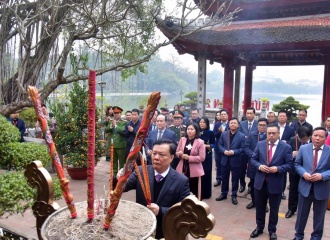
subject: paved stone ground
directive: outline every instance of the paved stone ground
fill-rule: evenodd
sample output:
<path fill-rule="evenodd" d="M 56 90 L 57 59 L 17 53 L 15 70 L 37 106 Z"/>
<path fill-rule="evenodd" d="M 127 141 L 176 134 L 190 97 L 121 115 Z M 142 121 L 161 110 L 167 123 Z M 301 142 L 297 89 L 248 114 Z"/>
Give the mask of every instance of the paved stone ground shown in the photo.
<path fill-rule="evenodd" d="M 250 196 L 245 193 L 238 195 L 238 205 L 234 206 L 231 202 L 230 196 L 226 201 L 218 202 L 214 200 L 220 193 L 220 186 L 213 188 L 212 198 L 204 200 L 210 207 L 211 213 L 215 216 L 216 222 L 215 227 L 205 239 L 220 240 L 243 240 L 250 239 L 249 235 L 256 228 L 255 219 L 255 209 L 249 210 L 245 208 L 250 201 Z M 0 226 L 29 238 L 37 239 L 35 219 L 30 209 L 23 216 L 19 215 L 15 215 L 5 219 L 0 219 Z M 294 235 L 294 227 L 296 215 L 289 219 L 285 219 L 284 215 L 287 210 L 287 200 L 283 200 L 280 207 L 278 228 L 277 233 L 279 240 L 286 239 L 293 239 Z M 95 190 L 98 196 L 104 196 L 104 189 L 108 189 L 109 185 L 109 163 L 102 159 L 95 168 Z M 87 199 L 86 194 L 86 181 L 70 180 L 70 189 L 74 197 L 74 202 L 84 201 Z M 324 240 L 330 240 L 330 211 L 327 211 L 325 225 Z M 135 191 L 124 193 L 122 198 L 128 200 L 135 201 Z M 306 235 L 308 240 L 312 229 L 312 215 L 311 215 L 306 228 Z M 270 239 L 265 228 L 265 232 L 256 239 L 260 240 Z M 62 207 L 66 205 L 63 199 L 56 202 Z M 216 181 L 213 175 L 213 181 Z M 286 195 L 288 194 L 286 189 Z M 267 218 L 266 225 L 268 220 Z"/>

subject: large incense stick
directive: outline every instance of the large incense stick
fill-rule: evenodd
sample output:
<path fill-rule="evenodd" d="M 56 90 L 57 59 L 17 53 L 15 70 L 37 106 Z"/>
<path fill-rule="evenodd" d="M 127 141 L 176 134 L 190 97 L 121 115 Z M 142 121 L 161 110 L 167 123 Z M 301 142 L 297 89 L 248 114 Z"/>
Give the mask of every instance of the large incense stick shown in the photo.
<path fill-rule="evenodd" d="M 160 92 L 155 92 L 150 95 L 148 100 L 148 104 L 146 110 L 144 114 L 143 119 L 135 138 L 132 149 L 127 158 L 126 163 L 124 167 L 124 173 L 120 177 L 117 184 L 116 189 L 110 193 L 110 200 L 111 202 L 108 208 L 108 212 L 105 218 L 104 227 L 107 230 L 110 226 L 117 209 L 125 184 L 134 167 L 134 163 L 139 154 L 139 152 L 143 144 L 143 142 L 146 137 L 150 123 L 159 102 L 160 98 Z"/>
<path fill-rule="evenodd" d="M 96 73 L 93 69 L 89 71 L 88 88 L 88 150 L 87 159 L 88 157 L 87 166 L 87 210 L 88 222 L 92 222 L 94 218 L 94 179 L 95 157 L 95 127 L 96 99 L 95 94 L 96 96 Z"/>
<path fill-rule="evenodd" d="M 77 214 L 73 200 L 73 197 L 69 189 L 69 180 L 65 176 L 57 151 L 48 127 L 47 121 L 42 111 L 41 103 L 39 97 L 37 88 L 32 86 L 28 86 L 28 91 L 30 98 L 33 103 L 36 114 L 38 120 L 45 140 L 48 146 L 50 157 L 52 158 L 57 174 L 60 184 L 63 196 L 66 202 L 72 218 L 76 218 Z"/>

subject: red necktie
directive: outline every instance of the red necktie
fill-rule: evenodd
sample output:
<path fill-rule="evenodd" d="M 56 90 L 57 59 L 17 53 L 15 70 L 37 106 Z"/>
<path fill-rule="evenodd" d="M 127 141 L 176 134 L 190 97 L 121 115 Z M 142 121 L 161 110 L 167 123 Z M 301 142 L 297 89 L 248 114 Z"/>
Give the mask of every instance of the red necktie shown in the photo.
<path fill-rule="evenodd" d="M 315 170 L 317 166 L 318 156 L 318 151 L 322 148 L 314 148 L 314 155 L 312 169 L 312 173 L 314 173 L 314 169 Z"/>
<path fill-rule="evenodd" d="M 269 144 L 270 146 L 268 153 L 268 165 L 271 163 L 273 154 L 272 152 L 274 145 L 274 143 L 271 143 Z"/>

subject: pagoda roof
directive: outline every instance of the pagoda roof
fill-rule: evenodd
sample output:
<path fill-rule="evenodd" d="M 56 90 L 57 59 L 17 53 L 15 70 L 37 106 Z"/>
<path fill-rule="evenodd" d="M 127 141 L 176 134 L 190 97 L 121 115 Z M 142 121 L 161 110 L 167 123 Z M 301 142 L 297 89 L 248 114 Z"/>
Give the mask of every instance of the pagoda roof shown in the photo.
<path fill-rule="evenodd" d="M 301 50 L 330 49 L 330 14 L 322 14 L 318 15 L 264 20 L 256 20 L 232 22 L 229 26 L 225 26 L 217 25 L 203 29 L 187 35 L 178 37 L 173 44 L 180 54 L 188 53 L 193 54 L 201 52 L 207 52 L 214 56 L 224 52 L 277 51 L 289 50 L 294 51 Z M 178 25 L 166 24 L 166 20 L 157 25 L 163 33 L 170 39 L 176 36 L 182 28 Z M 185 33 L 191 31 L 197 28 L 197 26 L 193 26 L 185 29 Z M 260 1 L 268 1 L 266 0 L 257 0 Z"/>
<path fill-rule="evenodd" d="M 212 0 L 205 0 L 205 5 L 202 9 L 203 13 L 209 16 L 213 15 L 221 4 L 225 3 L 229 11 L 233 11 L 234 9 L 239 8 L 243 10 L 235 15 L 238 17 L 235 21 L 258 19 L 264 19 L 299 16 L 330 13 L 330 7 L 329 0 L 230 0 L 220 0 L 216 1 Z M 194 0 L 197 5 L 199 4 L 199 0 Z"/>

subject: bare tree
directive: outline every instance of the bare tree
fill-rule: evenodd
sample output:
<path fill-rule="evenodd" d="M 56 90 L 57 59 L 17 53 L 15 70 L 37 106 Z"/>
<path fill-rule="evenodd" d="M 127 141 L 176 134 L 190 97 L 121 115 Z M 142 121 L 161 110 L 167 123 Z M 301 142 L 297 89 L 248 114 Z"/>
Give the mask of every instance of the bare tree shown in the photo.
<path fill-rule="evenodd" d="M 178 35 L 169 41 L 160 41 L 155 34 L 155 26 L 161 21 L 166 21 L 173 25 L 173 17 L 165 17 L 165 8 L 162 0 L 23 0 L 5 0 L 0 2 L 0 84 L 0 113 L 6 115 L 31 105 L 26 91 L 27 85 L 35 85 L 39 88 L 41 101 L 45 101 L 50 94 L 59 86 L 88 78 L 88 69 L 94 68 L 99 76 L 110 71 L 120 71 L 128 75 L 134 73 L 137 68 L 146 61 L 161 47 L 172 43 L 176 38 L 222 22 L 230 22 L 237 10 L 228 14 L 225 5 L 219 6 L 216 16 L 223 16 L 209 18 L 201 24 L 195 24 L 193 28 L 190 27 L 203 16 L 202 10 L 216 3 L 208 0 L 206 5 L 202 0 L 197 5 L 190 3 L 186 0 L 177 0 L 178 23 L 182 30 Z M 101 65 L 95 64 L 96 56 L 103 61 Z M 191 13 L 195 13 L 193 19 Z M 190 31 L 184 31 L 188 27 Z"/>

